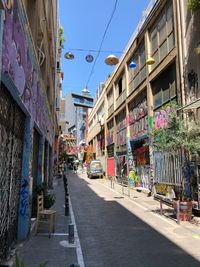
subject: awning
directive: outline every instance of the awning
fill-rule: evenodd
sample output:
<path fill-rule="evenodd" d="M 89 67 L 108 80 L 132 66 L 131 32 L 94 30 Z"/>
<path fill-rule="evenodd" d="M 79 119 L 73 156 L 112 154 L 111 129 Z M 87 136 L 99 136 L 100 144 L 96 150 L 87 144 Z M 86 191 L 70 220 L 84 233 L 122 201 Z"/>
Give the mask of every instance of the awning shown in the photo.
<path fill-rule="evenodd" d="M 184 110 L 182 111 L 187 110 L 200 108 L 200 98 L 197 99 L 191 103 L 190 103 L 179 109 L 180 110 Z"/>

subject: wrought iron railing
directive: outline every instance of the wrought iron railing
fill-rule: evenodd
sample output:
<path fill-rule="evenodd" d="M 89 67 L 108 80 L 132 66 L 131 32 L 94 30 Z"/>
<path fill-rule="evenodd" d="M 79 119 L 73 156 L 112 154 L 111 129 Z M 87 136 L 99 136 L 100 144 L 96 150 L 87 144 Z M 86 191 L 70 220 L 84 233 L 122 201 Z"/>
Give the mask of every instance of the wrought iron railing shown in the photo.
<path fill-rule="evenodd" d="M 0 213 L 0 259 L 6 259 L 8 255 L 11 248 L 16 241 L 17 237 L 18 219 L 18 214 L 20 195 L 21 176 L 22 160 L 22 156 L 24 133 L 24 125 L 25 117 L 23 113 L 14 101 L 10 95 L 4 87 L 2 87 L 0 96 Z"/>

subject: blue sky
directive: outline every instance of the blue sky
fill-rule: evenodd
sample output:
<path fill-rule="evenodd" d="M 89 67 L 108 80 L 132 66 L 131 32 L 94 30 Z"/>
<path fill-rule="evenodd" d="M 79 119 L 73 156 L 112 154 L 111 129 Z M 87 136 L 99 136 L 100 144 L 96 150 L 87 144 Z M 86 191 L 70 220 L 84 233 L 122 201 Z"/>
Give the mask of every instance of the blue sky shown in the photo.
<path fill-rule="evenodd" d="M 90 50 L 98 50 L 107 25 L 112 13 L 115 4 L 115 0 L 103 0 L 99 1 L 95 0 L 59 0 L 59 13 L 61 25 L 63 26 L 65 39 L 62 59 L 62 69 L 64 73 L 63 90 L 63 95 L 70 91 L 78 93 L 87 85 L 87 82 L 92 69 L 93 62 L 88 64 L 85 59 L 86 55 L 91 54 L 95 57 L 97 56 L 97 52 L 90 52 Z M 115 51 L 123 52 L 141 17 L 149 2 L 149 0 L 118 0 L 117 7 L 105 37 L 102 48 L 103 51 L 107 51 L 109 53 L 101 52 L 97 60 L 88 85 L 91 95 L 94 96 L 99 84 L 105 80 L 108 76 L 113 71 L 114 67 L 107 66 L 104 62 L 105 58 L 110 54 L 114 54 L 120 58 L 121 53 L 116 53 Z M 66 60 L 63 56 L 67 51 L 71 51 L 75 56 L 74 60 Z M 80 51 L 70 50 L 71 49 L 82 49 L 87 51 Z"/>

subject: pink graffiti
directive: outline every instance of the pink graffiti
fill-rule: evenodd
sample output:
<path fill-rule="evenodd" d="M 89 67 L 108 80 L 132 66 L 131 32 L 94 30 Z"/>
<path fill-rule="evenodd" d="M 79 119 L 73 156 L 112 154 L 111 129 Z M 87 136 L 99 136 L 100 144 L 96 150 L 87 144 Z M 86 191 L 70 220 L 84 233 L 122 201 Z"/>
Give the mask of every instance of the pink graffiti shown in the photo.
<path fill-rule="evenodd" d="M 170 107 L 169 106 L 164 110 L 156 111 L 154 114 L 154 129 L 163 128 L 167 127 L 169 120 L 169 116 L 174 110 Z"/>

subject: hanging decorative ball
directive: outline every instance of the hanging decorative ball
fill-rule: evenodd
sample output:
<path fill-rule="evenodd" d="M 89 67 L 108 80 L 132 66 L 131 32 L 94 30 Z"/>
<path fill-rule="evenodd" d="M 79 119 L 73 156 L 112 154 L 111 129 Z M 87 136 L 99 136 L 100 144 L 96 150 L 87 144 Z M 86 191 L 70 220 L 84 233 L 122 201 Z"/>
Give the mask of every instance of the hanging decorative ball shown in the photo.
<path fill-rule="evenodd" d="M 146 60 L 146 64 L 148 65 L 152 65 L 156 62 L 155 61 L 153 57 L 150 57 Z"/>
<path fill-rule="evenodd" d="M 129 68 L 136 68 L 137 66 L 137 64 L 136 63 L 132 61 L 129 65 Z"/>
<path fill-rule="evenodd" d="M 93 62 L 94 58 L 91 54 L 88 54 L 85 58 L 88 63 L 89 63 Z"/>
<path fill-rule="evenodd" d="M 71 60 L 74 59 L 74 54 L 70 53 L 72 52 L 68 52 L 66 53 L 65 53 L 64 57 L 67 59 Z"/>
<path fill-rule="evenodd" d="M 105 60 L 105 62 L 106 64 L 111 66 L 114 65 L 118 64 L 119 63 L 119 59 L 114 55 L 109 55 Z"/>

